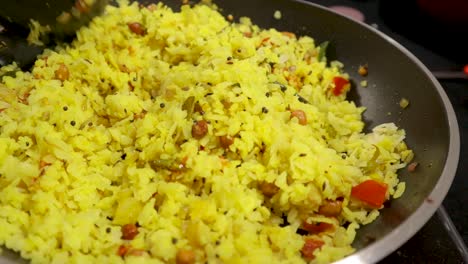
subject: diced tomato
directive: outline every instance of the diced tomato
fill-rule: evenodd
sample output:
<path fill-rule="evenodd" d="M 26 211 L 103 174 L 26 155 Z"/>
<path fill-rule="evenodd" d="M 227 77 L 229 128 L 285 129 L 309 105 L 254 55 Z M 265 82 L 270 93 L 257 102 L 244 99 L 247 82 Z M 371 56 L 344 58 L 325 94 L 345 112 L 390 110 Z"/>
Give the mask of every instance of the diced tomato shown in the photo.
<path fill-rule="evenodd" d="M 333 228 L 333 226 L 332 224 L 323 222 L 315 223 L 310 224 L 304 221 L 304 222 L 302 225 L 302 229 L 306 230 L 307 231 L 311 234 L 315 234 L 323 232 L 329 230 Z"/>
<path fill-rule="evenodd" d="M 338 76 L 333 78 L 333 81 L 335 85 L 335 87 L 332 92 L 333 92 L 334 95 L 337 96 L 341 95 L 344 91 L 347 85 L 351 84 L 350 83 L 349 81 L 342 77 L 341 77 Z"/>
<path fill-rule="evenodd" d="M 351 191 L 351 196 L 360 200 L 375 208 L 380 208 L 383 204 L 386 198 L 386 194 L 388 187 L 385 183 L 383 183 L 373 180 L 366 180 L 358 185 L 353 187 Z"/>
<path fill-rule="evenodd" d="M 306 239 L 302 249 L 301 250 L 302 255 L 305 259 L 310 260 L 314 259 L 315 258 L 314 251 L 317 249 L 321 248 L 324 244 L 324 242 L 320 240 L 314 239 Z"/>

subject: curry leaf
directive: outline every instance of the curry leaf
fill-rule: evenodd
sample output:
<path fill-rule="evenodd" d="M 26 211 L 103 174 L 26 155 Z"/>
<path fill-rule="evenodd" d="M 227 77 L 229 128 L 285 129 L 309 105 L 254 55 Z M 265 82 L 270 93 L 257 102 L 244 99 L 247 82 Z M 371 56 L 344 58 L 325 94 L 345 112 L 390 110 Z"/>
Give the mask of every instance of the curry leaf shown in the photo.
<path fill-rule="evenodd" d="M 317 58 L 317 60 L 321 62 L 323 61 L 326 62 L 326 55 L 327 49 L 329 45 L 329 41 L 322 42 L 319 46 L 320 49 Z"/>

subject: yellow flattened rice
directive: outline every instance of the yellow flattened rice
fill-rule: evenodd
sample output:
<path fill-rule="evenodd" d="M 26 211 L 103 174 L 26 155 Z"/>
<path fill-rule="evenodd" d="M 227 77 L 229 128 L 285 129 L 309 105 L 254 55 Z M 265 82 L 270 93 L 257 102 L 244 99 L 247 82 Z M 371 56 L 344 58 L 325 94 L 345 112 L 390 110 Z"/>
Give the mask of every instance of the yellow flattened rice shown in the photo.
<path fill-rule="evenodd" d="M 358 227 L 377 218 L 383 201 L 402 195 L 405 185 L 398 180 L 397 171 L 411 161 L 413 154 L 404 143 L 405 133 L 393 124 L 382 124 L 366 135 L 361 115 L 365 109 L 345 99 L 350 83 L 339 62 L 328 65 L 319 57 L 320 48 L 310 36 L 298 37 L 292 33 L 261 29 L 244 17 L 237 23 L 228 22 L 215 8 L 206 5 L 184 6 L 178 13 L 161 4 L 145 7 L 122 2 L 119 7 L 110 6 L 87 27 L 81 29 L 72 44 L 60 46 L 41 55 L 30 72 L 17 71 L 15 76 L 4 76 L 0 86 L 0 244 L 34 263 L 328 263 L 353 253 L 352 243 Z M 16 68 L 11 65 L 0 70 L 4 72 Z M 377 193 L 369 196 L 367 187 Z"/>

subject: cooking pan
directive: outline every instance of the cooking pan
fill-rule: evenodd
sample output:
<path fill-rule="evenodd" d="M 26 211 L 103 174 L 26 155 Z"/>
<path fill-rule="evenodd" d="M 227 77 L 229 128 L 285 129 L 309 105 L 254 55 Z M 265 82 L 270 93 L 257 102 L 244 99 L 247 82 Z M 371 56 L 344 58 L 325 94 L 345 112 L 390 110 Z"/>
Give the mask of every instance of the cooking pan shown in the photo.
<path fill-rule="evenodd" d="M 243 16 L 251 17 L 253 22 L 264 28 L 273 27 L 283 31 L 290 31 L 300 35 L 310 35 L 319 43 L 323 41 L 331 41 L 327 56 L 342 61 L 353 82 L 353 90 L 347 97 L 358 105 L 367 107 L 364 117 L 367 131 L 380 123 L 393 122 L 407 131 L 407 142 L 416 154 L 415 160 L 420 164 L 416 172 L 410 174 L 405 170 L 400 170 L 400 179 L 407 184 L 406 191 L 402 197 L 387 203 L 376 221 L 359 229 L 357 236 L 353 245 L 357 249 L 356 253 L 338 262 L 341 263 L 372 263 L 380 260 L 398 248 L 417 232 L 429 219 L 441 204 L 453 180 L 458 162 L 460 143 L 458 126 L 454 111 L 448 98 L 442 87 L 423 64 L 406 49 L 387 36 L 369 26 L 349 19 L 322 7 L 300 0 L 215 0 L 225 14 L 231 14 L 236 18 Z M 14 253 L 8 252 L 0 259 L 0 263 L 18 263 L 19 259 Z M 369 75 L 365 78 L 358 75 L 358 67 L 365 64 L 369 65 Z M 410 106 L 403 110 L 398 104 L 401 98 L 408 98 Z M 164 1 L 174 8 L 179 7 L 181 0 Z M 282 12 L 282 18 L 278 20 L 272 16 L 277 9 Z M 369 82 L 367 88 L 360 87 L 359 82 L 365 79 Z M 145 4 L 157 1 L 140 1 Z"/>

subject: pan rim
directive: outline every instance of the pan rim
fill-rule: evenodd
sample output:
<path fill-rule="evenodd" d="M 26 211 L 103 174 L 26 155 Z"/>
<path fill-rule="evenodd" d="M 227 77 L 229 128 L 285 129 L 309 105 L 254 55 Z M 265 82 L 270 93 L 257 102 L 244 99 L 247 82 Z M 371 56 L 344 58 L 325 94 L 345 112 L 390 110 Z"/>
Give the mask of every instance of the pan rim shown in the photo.
<path fill-rule="evenodd" d="M 412 61 L 432 83 L 437 92 L 445 110 L 445 115 L 447 119 L 449 130 L 449 146 L 443 170 L 439 179 L 424 203 L 417 208 L 407 219 L 396 228 L 382 238 L 355 253 L 336 262 L 337 264 L 362 263 L 376 263 L 396 250 L 417 233 L 428 221 L 431 218 L 442 203 L 448 192 L 455 177 L 458 165 L 460 153 L 460 136 L 458 123 L 455 112 L 450 100 L 442 86 L 429 70 L 417 57 L 401 44 L 386 34 L 367 24 L 350 18 L 324 6 L 302 0 L 290 0 L 298 3 L 315 7 L 324 11 L 332 13 L 345 19 L 350 23 L 355 23 L 365 28 L 391 45 Z"/>

